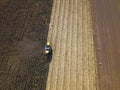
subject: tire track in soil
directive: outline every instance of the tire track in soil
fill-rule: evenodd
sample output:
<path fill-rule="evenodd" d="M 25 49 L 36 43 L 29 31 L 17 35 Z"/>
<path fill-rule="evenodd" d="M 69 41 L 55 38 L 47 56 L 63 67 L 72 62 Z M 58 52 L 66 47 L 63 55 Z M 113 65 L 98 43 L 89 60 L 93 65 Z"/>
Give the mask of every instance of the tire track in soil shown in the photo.
<path fill-rule="evenodd" d="M 66 4 L 69 2 L 66 1 L 62 3 L 64 3 L 63 6 L 64 4 L 63 9 L 64 9 L 63 14 L 62 25 L 59 27 L 63 27 L 61 29 L 61 39 L 60 44 L 61 42 L 60 48 L 61 46 L 60 51 L 60 58 L 59 63 L 59 67 L 58 71 L 59 69 L 57 84 L 58 82 L 57 89 L 62 90 L 63 90 L 64 86 L 64 74 L 60 74 L 65 72 L 65 63 L 64 58 L 65 60 L 66 45 L 67 31 L 66 32 L 67 28 L 66 30 L 67 26 L 66 28 L 67 22 L 66 23 L 67 17 L 67 12 L 66 11 L 68 10 L 64 8 L 67 8 L 68 5 Z M 58 81 L 62 80 L 61 81 L 61 82 Z M 62 70 L 59 70 L 60 69 Z"/>

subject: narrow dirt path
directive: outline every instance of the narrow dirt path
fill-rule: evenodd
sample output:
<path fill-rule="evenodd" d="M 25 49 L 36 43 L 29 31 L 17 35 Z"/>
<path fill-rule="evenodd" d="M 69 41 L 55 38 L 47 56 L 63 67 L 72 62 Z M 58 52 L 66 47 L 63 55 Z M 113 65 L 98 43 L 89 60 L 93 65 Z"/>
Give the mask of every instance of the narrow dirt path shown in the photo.
<path fill-rule="evenodd" d="M 51 21 L 49 29 L 48 40 L 49 41 L 51 42 L 53 49 L 53 58 L 51 63 L 50 64 L 49 72 L 48 77 L 46 90 L 96 90 L 97 88 L 97 80 L 96 63 L 96 59 L 94 51 L 93 32 L 93 28 L 91 12 L 91 2 L 88 0 L 54 0 L 51 18 Z"/>

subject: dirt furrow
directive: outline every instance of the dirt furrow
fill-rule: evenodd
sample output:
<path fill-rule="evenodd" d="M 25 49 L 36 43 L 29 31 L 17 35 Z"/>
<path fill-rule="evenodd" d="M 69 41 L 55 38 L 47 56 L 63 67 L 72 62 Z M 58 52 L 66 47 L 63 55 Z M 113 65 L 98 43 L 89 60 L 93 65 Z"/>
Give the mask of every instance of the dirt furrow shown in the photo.
<path fill-rule="evenodd" d="M 84 77 L 82 84 L 83 82 L 83 90 L 87 90 L 88 88 L 89 87 L 85 85 L 87 85 L 87 79 L 88 81 L 87 76 L 88 76 L 87 69 L 87 62 L 88 64 L 87 57 L 86 49 L 87 49 L 86 47 L 85 49 L 87 43 L 88 46 L 88 44 L 87 42 L 86 44 L 87 40 L 86 36 L 87 38 L 86 33 L 86 25 L 87 27 L 86 22 L 86 3 L 85 5 L 86 1 L 87 0 L 83 0 L 83 18 L 82 16 L 83 20 L 82 18 L 83 28 L 82 27 L 83 30 L 82 35 L 83 33 L 82 37 L 83 35 L 82 40 L 82 45 L 84 46 L 80 47 L 84 49 L 82 49 L 82 53 L 83 59 L 82 57 L 83 63 L 83 68 L 82 66 L 83 74 L 83 79 Z"/>
<path fill-rule="evenodd" d="M 71 72 L 72 66 L 71 68 L 72 60 L 72 47 L 71 49 L 72 45 L 72 32 L 73 18 L 73 0 L 70 0 L 70 4 L 69 2 L 70 6 L 69 17 L 70 17 L 69 20 L 68 31 L 69 29 L 68 35 L 69 33 L 69 37 L 68 41 L 69 39 L 68 45 L 69 43 L 68 48 L 69 46 L 69 51 L 67 52 L 68 54 L 69 66 L 70 64 L 69 68 L 70 72 L 69 70 L 70 83 L 70 87 L 69 85 L 70 90 L 71 90 L 71 86 L 73 83 L 71 81 L 71 75 L 72 77 Z"/>
<path fill-rule="evenodd" d="M 61 31 L 61 38 L 57 38 L 59 41 L 60 39 L 60 54 L 58 62 L 59 63 L 58 68 L 58 73 L 57 86 L 57 90 L 60 89 L 58 90 L 63 90 L 64 74 L 64 59 L 65 57 L 64 52 L 65 46 L 64 48 L 65 44 L 64 42 L 65 38 L 64 40 L 65 35 L 63 34 L 65 34 L 64 27 L 65 22 L 64 21 L 65 17 L 65 13 L 66 7 L 65 8 L 66 4 L 65 2 L 67 1 L 63 0 L 61 2 L 61 12 L 60 17 L 61 15 L 61 20 L 59 26 L 58 27 L 58 31 Z M 64 43 L 64 44 L 63 45 L 63 43 Z"/>
<path fill-rule="evenodd" d="M 72 28 L 72 33 L 71 31 L 72 35 L 72 41 L 70 42 L 72 42 L 71 46 L 72 50 L 72 54 L 71 67 L 72 67 L 70 72 L 71 74 L 71 83 L 70 87 L 71 85 L 71 90 L 76 90 L 76 81 L 77 77 L 76 79 L 77 69 L 77 64 L 76 66 L 77 60 L 77 17 L 78 19 L 77 14 L 77 0 L 76 0 L 72 2 L 73 4 L 73 13 L 72 11 L 73 15 L 72 17 L 73 21 Z"/>
<path fill-rule="evenodd" d="M 68 54 L 67 54 L 69 51 L 69 47 L 68 47 L 70 42 L 69 39 L 69 31 L 68 27 L 69 23 L 69 12 L 70 8 L 69 10 L 70 5 L 68 4 L 67 4 L 66 8 L 67 8 L 65 12 L 66 12 L 65 16 L 65 20 L 64 18 L 66 25 L 66 26 L 64 30 L 66 30 L 66 41 L 65 42 L 66 46 L 65 49 L 66 47 L 65 60 L 64 73 L 64 81 L 63 90 L 67 90 L 71 88 L 69 88 L 70 86 L 70 65 L 68 57 Z M 70 0 L 66 0 L 66 3 L 68 3 L 70 2 Z"/>
<path fill-rule="evenodd" d="M 71 3 L 72 5 L 71 0 L 68 0 L 69 5 L 68 10 L 67 14 L 68 12 L 67 24 L 68 22 L 67 26 L 66 30 L 67 28 L 67 33 L 66 44 L 67 48 L 66 46 L 66 52 L 65 65 L 65 70 L 64 83 L 64 90 L 70 90 L 70 71 L 71 65 L 70 67 L 71 63 L 71 45 L 72 41 L 71 43 L 72 37 L 71 29 L 72 31 L 71 26 L 72 28 L 72 16 L 71 18 L 72 14 L 71 11 L 72 13 L 71 7 Z"/>
<path fill-rule="evenodd" d="M 77 50 L 78 54 L 78 68 L 77 72 L 78 70 L 77 74 L 78 76 L 77 77 L 77 90 L 78 90 L 78 89 L 83 90 L 83 86 L 82 88 L 83 84 L 83 77 L 82 79 L 83 75 L 83 68 L 82 70 L 83 65 L 82 54 L 82 43 L 83 45 L 82 41 L 82 37 L 83 33 L 82 35 L 83 29 L 82 30 L 83 26 L 83 22 L 82 24 L 83 14 L 83 3 L 82 5 L 83 0 L 79 0 L 78 5 L 79 5 L 78 10 L 78 18 L 79 16 L 78 23 L 78 38 L 77 36 L 78 40 L 77 43 L 78 41 L 78 52 Z"/>
<path fill-rule="evenodd" d="M 91 22 L 90 20 L 89 22 L 89 18 L 92 18 L 91 17 L 92 16 L 88 14 L 89 12 L 90 4 L 89 6 L 89 1 L 84 2 L 86 3 L 86 45 L 87 49 L 86 47 L 87 57 L 87 81 L 88 87 L 86 88 L 91 89 L 93 89 L 93 86 L 90 86 L 90 84 L 93 84 L 93 80 L 91 79 L 90 81 L 91 76 L 90 78 L 90 74 L 92 71 L 91 72 L 89 66 L 90 68 L 89 64 L 93 62 L 92 60 L 90 63 L 91 58 L 89 57 L 91 57 L 93 52 L 90 52 L 89 54 L 89 49 L 93 48 L 92 47 L 90 43 L 94 41 L 90 39 L 92 38 L 92 37 L 90 33 L 90 28 L 92 27 L 89 26 Z M 93 35 L 93 34 L 92 33 L 92 35 Z M 93 71 L 94 71 L 94 70 L 93 69 Z M 90 17 L 89 17 L 89 16 L 90 16 Z"/>
<path fill-rule="evenodd" d="M 66 70 L 68 70 L 69 71 L 69 68 L 65 68 L 67 63 L 66 61 L 66 53 L 68 52 L 66 51 L 68 47 L 67 47 L 67 43 L 69 43 L 69 41 L 67 41 L 68 32 L 67 32 L 68 31 L 68 28 L 66 27 L 68 22 L 67 22 L 67 18 L 69 17 L 67 16 L 68 15 L 68 6 L 64 7 L 67 8 L 67 9 L 66 8 L 64 13 L 65 13 L 64 20 L 63 21 L 62 39 L 61 39 L 62 41 L 61 41 L 61 55 L 60 55 L 60 64 L 62 65 L 59 67 L 61 70 L 59 74 L 59 76 L 61 76 L 61 73 L 64 73 L 62 74 L 63 77 L 61 79 L 64 79 L 62 80 L 62 83 L 61 83 L 62 87 L 61 87 L 61 90 L 63 90 L 63 89 L 65 85 L 64 85 L 64 82 L 66 78 L 65 78 L 66 76 L 65 75 L 67 75 L 69 72 L 67 73 L 67 71 Z M 66 84 L 68 83 L 69 80 L 66 80 Z M 68 0 L 66 1 L 67 4 Z M 65 73 L 66 73 L 66 74 Z"/>

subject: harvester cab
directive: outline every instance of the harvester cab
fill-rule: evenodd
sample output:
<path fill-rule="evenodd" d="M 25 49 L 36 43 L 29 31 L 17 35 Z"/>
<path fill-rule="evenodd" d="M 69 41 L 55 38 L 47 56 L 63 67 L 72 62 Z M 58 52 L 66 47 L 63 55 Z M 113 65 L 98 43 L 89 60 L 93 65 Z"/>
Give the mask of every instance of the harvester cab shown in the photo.
<path fill-rule="evenodd" d="M 50 53 L 52 48 L 51 49 L 50 42 L 47 42 L 46 46 L 45 47 L 45 54 L 49 54 Z"/>
<path fill-rule="evenodd" d="M 50 42 L 47 42 L 47 43 L 45 47 L 45 53 L 49 62 L 51 61 L 52 57 L 52 47 L 50 46 Z"/>

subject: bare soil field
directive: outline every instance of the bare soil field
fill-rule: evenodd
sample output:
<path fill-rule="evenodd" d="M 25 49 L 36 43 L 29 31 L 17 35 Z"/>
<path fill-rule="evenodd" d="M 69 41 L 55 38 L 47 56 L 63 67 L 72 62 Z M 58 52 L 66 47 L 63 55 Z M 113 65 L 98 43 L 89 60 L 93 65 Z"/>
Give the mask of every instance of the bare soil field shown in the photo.
<path fill-rule="evenodd" d="M 98 76 L 99 86 L 99 90 L 120 90 L 120 56 L 120 0 L 93 0 L 93 4 L 94 10 L 93 10 L 95 25 L 95 43 L 97 56 L 98 70 Z"/>
<path fill-rule="evenodd" d="M 44 54 L 44 47 L 47 40 L 47 37 L 50 19 L 52 5 L 52 1 L 50 0 L 0 0 L 0 90 L 45 90 L 47 77 L 49 66 L 49 64 Z"/>

